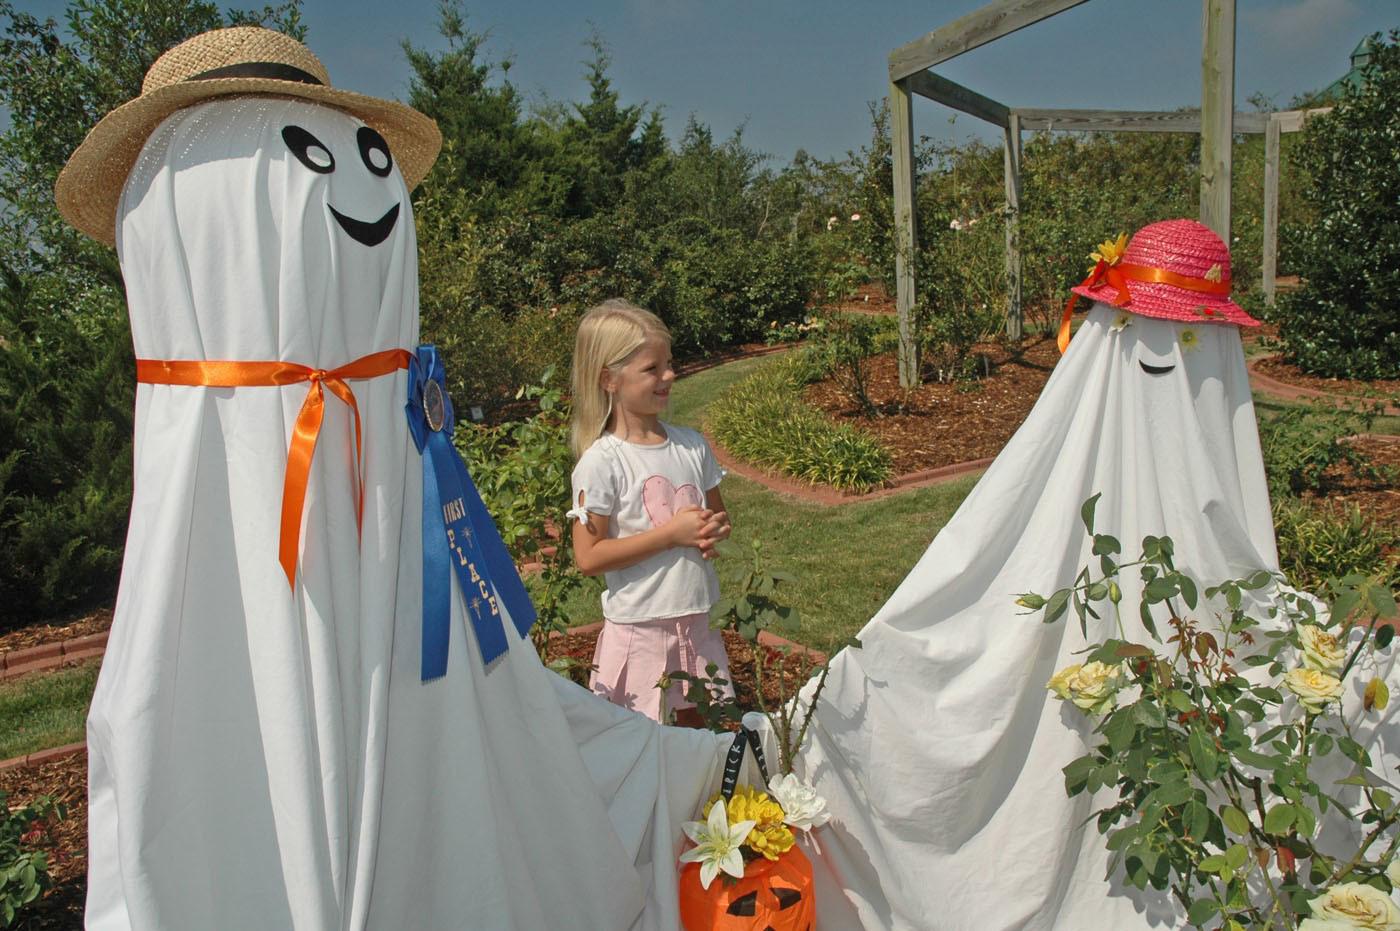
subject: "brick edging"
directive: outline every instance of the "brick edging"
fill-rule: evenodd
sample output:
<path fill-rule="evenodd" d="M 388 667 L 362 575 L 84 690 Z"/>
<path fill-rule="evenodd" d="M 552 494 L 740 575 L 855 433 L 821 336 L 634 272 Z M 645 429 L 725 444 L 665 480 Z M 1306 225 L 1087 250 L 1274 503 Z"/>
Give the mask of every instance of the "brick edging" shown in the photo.
<path fill-rule="evenodd" d="M 102 657 L 108 640 L 109 631 L 81 636 L 21 649 L 0 652 L 0 681 L 20 676 L 28 673 L 46 670 L 87 659 Z"/>
<path fill-rule="evenodd" d="M 1337 407 L 1355 404 L 1372 405 L 1379 402 L 1385 404 L 1384 414 L 1391 416 L 1400 415 L 1400 407 L 1386 403 L 1383 398 L 1379 398 L 1337 393 L 1290 384 L 1275 378 L 1259 370 L 1257 366 L 1262 360 L 1275 358 L 1275 355 L 1255 356 L 1247 362 L 1247 370 L 1252 386 L 1262 393 L 1286 400 L 1322 401 Z"/>
<path fill-rule="evenodd" d="M 47 749 L 5 760 L 0 761 L 0 772 L 36 765 L 66 758 L 77 753 L 86 752 L 86 742 L 79 742 L 54 748 Z"/>

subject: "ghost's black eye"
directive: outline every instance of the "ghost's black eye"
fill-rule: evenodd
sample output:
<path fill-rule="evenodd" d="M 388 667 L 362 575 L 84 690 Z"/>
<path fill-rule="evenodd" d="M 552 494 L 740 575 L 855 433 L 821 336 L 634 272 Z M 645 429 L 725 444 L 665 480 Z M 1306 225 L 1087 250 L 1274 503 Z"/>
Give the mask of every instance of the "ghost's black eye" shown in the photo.
<path fill-rule="evenodd" d="M 331 173 L 335 166 L 334 159 L 328 148 L 309 132 L 298 125 L 288 125 L 282 129 L 282 136 L 289 149 L 303 165 L 314 172 L 325 174 Z"/>
<path fill-rule="evenodd" d="M 361 156 L 367 168 L 374 174 L 381 177 L 387 176 L 391 170 L 392 162 L 387 142 L 378 132 L 366 125 L 357 131 L 357 140 Z"/>

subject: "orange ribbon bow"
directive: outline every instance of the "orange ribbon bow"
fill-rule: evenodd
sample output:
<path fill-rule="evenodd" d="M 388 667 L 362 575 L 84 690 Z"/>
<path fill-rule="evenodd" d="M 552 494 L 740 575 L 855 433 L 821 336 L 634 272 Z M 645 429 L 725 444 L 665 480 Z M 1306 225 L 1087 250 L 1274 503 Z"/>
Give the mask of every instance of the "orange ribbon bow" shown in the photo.
<path fill-rule="evenodd" d="M 1195 292 L 1228 296 L 1230 292 L 1230 279 L 1215 281 L 1205 278 L 1190 277 L 1159 268 L 1148 266 L 1113 264 L 1100 260 L 1078 287 L 1092 288 L 1107 284 L 1115 288 L 1117 293 L 1112 302 L 1114 306 L 1127 307 L 1131 301 L 1129 281 L 1164 283 Z M 1070 327 L 1074 305 L 1080 296 L 1072 291 L 1064 309 L 1056 342 L 1061 353 L 1065 352 L 1070 341 Z"/>
<path fill-rule="evenodd" d="M 311 464 L 324 415 L 324 390 L 328 389 L 350 407 L 354 417 L 355 429 L 357 504 L 357 528 L 362 524 L 364 489 L 359 472 L 361 460 L 361 421 L 356 399 L 346 380 L 373 378 L 407 368 L 411 357 L 405 349 L 395 349 L 372 353 L 333 370 L 317 369 L 291 362 L 191 361 L 137 360 L 137 382 L 153 384 L 216 387 L 269 387 L 311 382 L 310 389 L 296 419 L 289 449 L 282 499 L 279 560 L 294 589 L 303 509 Z"/>

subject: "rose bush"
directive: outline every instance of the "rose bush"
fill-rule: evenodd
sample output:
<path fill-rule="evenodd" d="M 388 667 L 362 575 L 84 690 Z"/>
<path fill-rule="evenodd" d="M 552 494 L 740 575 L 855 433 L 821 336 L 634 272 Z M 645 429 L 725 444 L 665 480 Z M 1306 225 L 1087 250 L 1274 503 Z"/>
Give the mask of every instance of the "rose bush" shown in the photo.
<path fill-rule="evenodd" d="M 1326 604 L 1290 589 L 1267 571 L 1205 587 L 1177 568 L 1171 538 L 1146 536 L 1139 559 L 1120 562 L 1121 544 L 1111 535 L 1093 532 L 1095 495 L 1081 509 L 1101 575 L 1082 568 L 1073 586 L 1048 594 L 1024 593 L 1016 602 L 1054 624 L 1074 611 L 1086 640 L 1083 661 L 1058 671 L 1046 687 L 1095 720 L 1094 745 L 1064 768 L 1067 793 L 1094 795 L 1096 825 L 1111 852 L 1109 871 L 1137 887 L 1171 890 L 1193 927 L 1242 931 L 1245 927 L 1332 931 L 1338 928 L 1400 931 L 1400 912 L 1388 895 L 1400 882 L 1394 854 L 1400 845 L 1400 805 L 1386 781 L 1376 773 L 1359 724 L 1385 710 L 1390 697 L 1383 671 L 1391 666 L 1397 607 L 1390 589 L 1359 573 L 1328 581 Z M 1130 568 L 1142 583 L 1137 615 L 1144 636 L 1129 638 L 1120 611 Z M 1101 629 L 1112 624 L 1118 637 L 1089 638 L 1089 618 Z M 1338 830 L 1318 831 L 1325 818 Z M 1344 708 L 1346 694 L 1361 697 Z"/>

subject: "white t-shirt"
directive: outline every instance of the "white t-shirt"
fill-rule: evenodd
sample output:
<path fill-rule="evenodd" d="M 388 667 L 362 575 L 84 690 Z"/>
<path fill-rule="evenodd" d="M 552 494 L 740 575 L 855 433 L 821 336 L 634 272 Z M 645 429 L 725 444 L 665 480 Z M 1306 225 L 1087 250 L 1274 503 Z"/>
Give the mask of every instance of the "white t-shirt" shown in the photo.
<path fill-rule="evenodd" d="M 705 507 L 706 492 L 719 485 L 724 473 L 702 435 L 693 429 L 661 423 L 668 440 L 656 445 L 639 445 L 606 434 L 591 444 L 572 472 L 572 517 L 586 521 L 583 511 L 609 516 L 608 538 L 625 537 L 667 524 L 676 512 L 688 506 Z M 694 547 L 671 547 L 632 566 L 604 573 L 607 588 L 602 597 L 603 616 L 616 623 L 636 622 L 707 612 L 720 596 L 715 567 Z M 578 507 L 581 492 L 585 503 Z"/>

